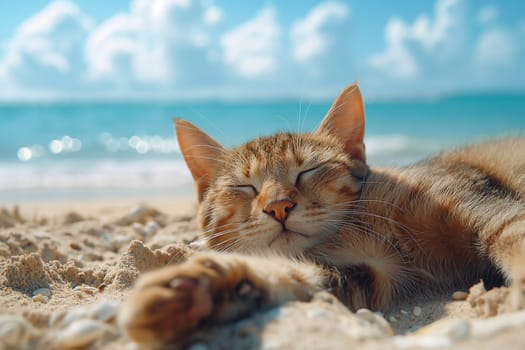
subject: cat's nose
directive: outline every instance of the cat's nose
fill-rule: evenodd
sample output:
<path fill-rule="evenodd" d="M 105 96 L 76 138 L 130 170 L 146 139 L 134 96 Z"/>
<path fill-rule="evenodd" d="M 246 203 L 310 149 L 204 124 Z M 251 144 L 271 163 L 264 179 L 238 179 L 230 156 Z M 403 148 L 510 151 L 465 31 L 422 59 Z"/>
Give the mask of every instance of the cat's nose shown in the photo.
<path fill-rule="evenodd" d="M 269 215 L 281 223 L 284 223 L 288 216 L 291 210 L 295 207 L 296 203 L 288 199 L 283 199 L 281 200 L 276 200 L 269 203 L 264 207 L 263 212 Z"/>

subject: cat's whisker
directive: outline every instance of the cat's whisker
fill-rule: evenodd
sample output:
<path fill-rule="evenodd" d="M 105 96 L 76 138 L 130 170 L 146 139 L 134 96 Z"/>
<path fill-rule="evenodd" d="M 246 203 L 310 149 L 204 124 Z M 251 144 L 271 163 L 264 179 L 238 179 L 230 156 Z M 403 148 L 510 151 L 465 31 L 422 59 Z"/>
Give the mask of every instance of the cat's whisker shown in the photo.
<path fill-rule="evenodd" d="M 359 204 L 366 203 L 376 203 L 378 204 L 390 206 L 401 211 L 401 212 L 405 212 L 405 209 L 404 209 L 397 205 L 387 201 L 376 199 L 356 199 L 349 201 L 336 203 L 331 205 L 326 206 L 326 208 L 332 209 L 333 208 L 339 208 L 341 207 L 345 208 L 349 206 L 358 206 Z M 363 204 L 362 208 L 367 208 Z"/>
<path fill-rule="evenodd" d="M 235 248 L 240 241 L 238 238 L 239 237 L 233 237 L 229 239 L 221 242 L 220 243 L 213 246 L 213 249 L 220 252 L 232 250 L 232 248 Z"/>
<path fill-rule="evenodd" d="M 351 209 L 347 209 L 349 210 L 342 211 L 349 215 L 356 216 L 366 216 L 384 220 L 398 227 L 405 232 L 410 239 L 420 248 L 421 248 L 419 241 L 417 240 L 412 232 L 413 230 L 407 226 L 391 218 L 385 216 L 364 211 L 356 211 Z"/>

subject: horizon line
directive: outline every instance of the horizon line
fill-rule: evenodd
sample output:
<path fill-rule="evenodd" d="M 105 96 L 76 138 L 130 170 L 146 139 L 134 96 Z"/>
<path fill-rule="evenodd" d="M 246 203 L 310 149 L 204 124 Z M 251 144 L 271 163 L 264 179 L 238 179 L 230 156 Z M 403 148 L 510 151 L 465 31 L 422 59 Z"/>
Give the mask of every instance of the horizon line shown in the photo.
<path fill-rule="evenodd" d="M 54 104 L 85 103 L 144 103 L 148 102 L 169 103 L 252 103 L 293 102 L 300 101 L 314 103 L 331 103 L 338 94 L 307 94 L 299 95 L 295 94 L 283 95 L 262 94 L 244 95 L 195 95 L 164 95 L 146 94 L 98 95 L 67 95 L 43 94 L 26 97 L 19 96 L 13 97 L 6 97 L 0 96 L 0 105 L 23 104 Z M 435 102 L 460 97 L 489 97 L 506 96 L 525 97 L 525 88 L 518 89 L 497 89 L 491 90 L 483 89 L 460 90 L 451 92 L 410 94 L 364 94 L 365 102 L 372 103 L 399 102 Z"/>

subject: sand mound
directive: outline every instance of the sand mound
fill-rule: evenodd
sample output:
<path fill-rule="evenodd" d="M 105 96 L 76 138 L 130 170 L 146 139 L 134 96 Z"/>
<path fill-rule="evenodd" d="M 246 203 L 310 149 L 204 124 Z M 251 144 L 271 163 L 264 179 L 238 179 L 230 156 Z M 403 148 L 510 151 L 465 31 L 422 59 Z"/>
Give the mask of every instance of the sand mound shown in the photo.
<path fill-rule="evenodd" d="M 27 215 L 17 209 L 0 209 L 0 348 L 15 349 L 49 349 L 56 348 L 127 349 L 134 348 L 115 322 L 120 305 L 138 276 L 153 269 L 185 260 L 192 251 L 189 244 L 196 239 L 198 230 L 192 213 L 187 206 L 162 210 L 152 206 L 141 205 L 122 209 L 100 206 L 90 210 L 72 210 L 68 207 L 54 215 Z M 513 312 L 509 300 L 509 288 L 496 288 L 486 292 L 481 283 L 471 288 L 470 293 L 457 293 L 453 298 L 446 296 L 411 301 L 383 315 L 364 310 L 352 314 L 329 293 L 318 293 L 310 303 L 293 303 L 255 314 L 251 318 L 199 334 L 192 345 L 194 349 L 258 348 L 271 349 L 323 349 L 357 348 L 361 349 L 414 348 L 443 346 L 451 348 L 492 348 L 500 346 L 510 349 L 525 348 L 525 312 Z"/>

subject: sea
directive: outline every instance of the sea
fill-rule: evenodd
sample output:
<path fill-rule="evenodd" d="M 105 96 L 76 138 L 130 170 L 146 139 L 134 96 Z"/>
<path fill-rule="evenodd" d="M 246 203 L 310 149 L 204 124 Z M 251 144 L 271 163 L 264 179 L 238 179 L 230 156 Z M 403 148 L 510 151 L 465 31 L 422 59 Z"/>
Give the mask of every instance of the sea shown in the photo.
<path fill-rule="evenodd" d="M 330 101 L 281 100 L 277 101 L 202 101 L 185 102 L 161 101 L 97 101 L 0 103 L 0 204 L 61 200 L 136 198 L 159 196 L 193 196 L 192 177 L 184 164 L 173 130 L 173 118 L 178 117 L 189 120 L 203 129 L 225 146 L 233 147 L 255 137 L 269 135 L 277 131 L 308 132 L 314 131 L 331 105 Z M 392 101 L 373 101 L 366 104 L 366 142 L 368 161 L 372 165 L 404 166 L 450 148 L 500 137 L 525 135 L 525 94 L 460 95 L 436 99 Z"/>

